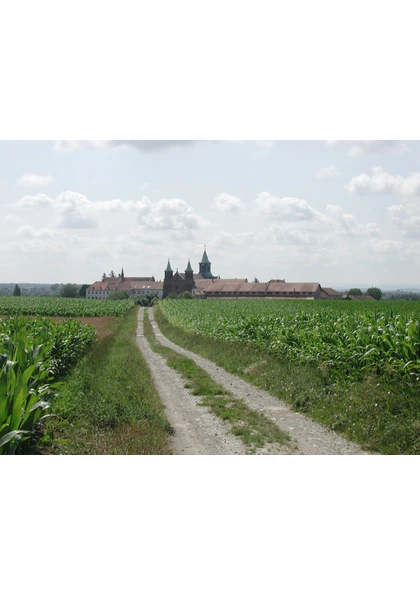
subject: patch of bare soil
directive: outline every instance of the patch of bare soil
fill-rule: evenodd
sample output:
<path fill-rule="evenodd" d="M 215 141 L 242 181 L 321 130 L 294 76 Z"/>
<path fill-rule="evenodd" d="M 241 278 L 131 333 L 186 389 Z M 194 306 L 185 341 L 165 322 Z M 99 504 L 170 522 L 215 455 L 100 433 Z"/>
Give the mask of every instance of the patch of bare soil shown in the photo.
<path fill-rule="evenodd" d="M 292 410 L 289 405 L 281 401 L 264 391 L 225 371 L 212 362 L 171 342 L 162 335 L 153 317 L 153 311 L 149 307 L 149 315 L 156 337 L 162 344 L 191 359 L 211 375 L 213 379 L 232 393 L 235 397 L 244 401 L 247 406 L 262 413 L 276 423 L 280 429 L 288 433 L 292 438 L 293 446 L 280 449 L 268 449 L 260 453 L 264 454 L 323 455 L 369 455 L 360 447 L 304 416 Z M 194 434 L 195 439 L 188 443 L 186 435 L 184 444 L 179 451 L 175 438 L 173 446 L 178 454 L 187 453 L 191 454 L 218 453 L 216 443 L 220 441 L 220 433 L 223 432 L 222 440 L 233 442 L 239 439 L 227 435 L 228 428 L 222 421 L 205 419 L 195 405 L 194 398 L 183 387 L 183 383 L 178 374 L 166 366 L 163 359 L 151 351 L 147 356 L 158 390 L 167 409 L 167 415 L 179 439 L 184 429 Z M 142 334 L 142 309 L 139 314 L 138 343 L 144 354 L 150 348 Z M 206 436 L 210 450 L 213 447 L 213 452 L 198 450 L 197 443 Z M 208 430 L 207 423 L 217 422 L 219 428 Z M 244 452 L 239 441 L 236 451 L 225 452 L 238 454 Z"/>
<path fill-rule="evenodd" d="M 58 322 L 58 323 L 66 320 L 71 319 L 78 321 L 86 325 L 92 325 L 95 329 L 98 340 L 101 340 L 113 334 L 113 326 L 115 325 L 116 317 L 77 317 L 71 318 L 55 317 L 51 320 Z"/>

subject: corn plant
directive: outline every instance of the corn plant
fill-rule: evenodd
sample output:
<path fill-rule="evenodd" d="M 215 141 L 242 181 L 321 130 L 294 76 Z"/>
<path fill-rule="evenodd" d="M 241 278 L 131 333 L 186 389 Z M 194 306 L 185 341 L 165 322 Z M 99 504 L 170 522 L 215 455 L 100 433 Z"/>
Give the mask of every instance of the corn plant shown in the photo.
<path fill-rule="evenodd" d="M 114 316 L 120 317 L 125 315 L 135 304 L 133 299 L 118 301 L 78 299 L 35 297 L 5 297 L 0 296 L 0 314 L 12 316 L 17 316 L 21 315 L 30 316 L 91 317 Z"/>
<path fill-rule="evenodd" d="M 264 300 L 194 301 L 188 302 L 166 300 L 159 305 L 170 323 L 187 331 L 219 340 L 250 344 L 277 357 L 285 357 L 293 361 L 318 365 L 332 373 L 356 379 L 370 373 L 385 375 L 420 385 L 420 305 L 416 302 L 390 302 L 376 303 Z"/>
<path fill-rule="evenodd" d="M 46 417 L 56 394 L 57 380 L 62 377 L 85 351 L 95 338 L 94 328 L 70 320 L 62 325 L 40 318 L 31 321 L 13 318 L 6 320 L 0 320 L 0 454 L 28 453 L 39 425 Z"/>

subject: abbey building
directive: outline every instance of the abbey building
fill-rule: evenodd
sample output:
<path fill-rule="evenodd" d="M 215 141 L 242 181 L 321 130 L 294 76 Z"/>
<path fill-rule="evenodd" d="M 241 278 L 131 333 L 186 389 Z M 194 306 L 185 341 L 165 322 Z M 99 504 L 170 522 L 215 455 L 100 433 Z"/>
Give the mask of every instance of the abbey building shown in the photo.
<path fill-rule="evenodd" d="M 106 277 L 90 286 L 86 292 L 87 299 L 107 299 L 113 291 L 123 291 L 135 298 L 154 293 L 161 300 L 172 294 L 178 295 L 188 292 L 197 298 L 231 298 L 244 298 L 311 299 L 342 299 L 342 294 L 330 288 L 324 288 L 318 283 L 288 283 L 284 280 L 271 280 L 267 282 L 250 282 L 246 279 L 222 279 L 212 273 L 211 264 L 205 247 L 202 258 L 199 264 L 199 272 L 195 274 L 189 260 L 184 272 L 174 271 L 169 260 L 165 270 L 163 281 L 156 281 L 154 277 L 125 277 L 123 269 L 119 276 L 110 278 Z"/>

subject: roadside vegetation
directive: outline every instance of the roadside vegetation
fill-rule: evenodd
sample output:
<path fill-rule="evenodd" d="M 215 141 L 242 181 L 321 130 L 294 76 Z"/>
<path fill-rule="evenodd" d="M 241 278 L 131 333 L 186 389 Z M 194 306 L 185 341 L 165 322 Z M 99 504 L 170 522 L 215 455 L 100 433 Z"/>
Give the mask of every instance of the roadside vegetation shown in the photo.
<path fill-rule="evenodd" d="M 358 443 L 367 450 L 388 454 L 420 454 L 420 309 L 415 303 L 321 302 L 259 300 L 235 301 L 195 301 L 164 301 L 156 309 L 155 316 L 161 330 L 170 340 L 214 361 L 220 366 L 291 404 L 296 411 L 302 412 Z"/>
<path fill-rule="evenodd" d="M 80 455 L 154 455 L 170 453 L 167 443 L 172 430 L 165 416 L 148 367 L 135 343 L 138 308 L 133 308 L 123 317 L 113 321 L 112 333 L 97 343 L 84 359 L 80 361 L 60 388 L 53 409 L 55 417 L 50 420 L 47 427 L 50 438 L 40 453 Z"/>
<path fill-rule="evenodd" d="M 29 319 L 17 318 L 0 319 L 0 454 L 31 453 L 43 436 L 40 430 L 42 422 L 46 422 L 60 386 L 59 382 L 83 355 L 95 340 L 95 330 L 90 326 L 85 326 L 71 319 L 59 324 L 44 318 Z"/>
<path fill-rule="evenodd" d="M 96 300 L 18 298 L 0 298 L 0 446 L 0 454 L 157 454 L 168 453 L 167 440 L 171 428 L 163 413 L 163 409 L 151 378 L 149 370 L 135 343 L 137 309 L 132 302 L 107 302 Z"/>
<path fill-rule="evenodd" d="M 275 423 L 257 411 L 252 410 L 241 400 L 236 398 L 222 386 L 214 381 L 207 372 L 202 369 L 192 360 L 160 344 L 154 334 L 147 310 L 145 310 L 144 319 L 144 334 L 153 350 L 165 358 L 169 367 L 177 371 L 186 381 L 185 388 L 191 391 L 194 396 L 203 396 L 202 400 L 196 403 L 201 406 L 209 407 L 214 414 L 231 425 L 231 432 L 242 440 L 250 453 L 255 453 L 256 449 L 275 443 L 282 445 L 290 443 L 290 436 L 279 429 Z"/>

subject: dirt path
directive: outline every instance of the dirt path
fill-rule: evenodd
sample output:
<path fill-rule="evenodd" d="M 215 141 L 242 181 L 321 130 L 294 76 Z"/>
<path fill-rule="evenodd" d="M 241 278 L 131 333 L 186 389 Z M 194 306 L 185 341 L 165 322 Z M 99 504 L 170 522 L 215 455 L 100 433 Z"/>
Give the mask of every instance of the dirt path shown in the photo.
<path fill-rule="evenodd" d="M 165 408 L 165 414 L 175 431 L 170 440 L 170 446 L 174 455 L 237 455 L 246 454 L 245 446 L 240 439 L 229 433 L 229 427 L 203 407 L 196 405 L 201 399 L 192 395 L 184 386 L 185 382 L 177 372 L 168 367 L 163 357 L 153 352 L 143 334 L 143 308 L 140 308 L 138 316 L 137 344 L 148 364 L 155 384 Z"/>
<path fill-rule="evenodd" d="M 197 405 L 201 398 L 192 396 L 184 387 L 184 382 L 176 372 L 168 367 L 163 358 L 152 351 L 143 335 L 143 309 L 139 310 L 137 342 L 151 369 L 153 377 L 166 409 L 166 414 L 175 431 L 171 446 L 174 454 L 247 454 L 246 449 L 243 443 L 229 432 L 229 425 L 222 422 L 205 408 Z M 212 362 L 171 342 L 162 335 L 153 317 L 153 310 L 149 307 L 149 316 L 157 339 L 164 345 L 190 358 L 211 375 L 213 379 L 231 392 L 236 398 L 241 399 L 251 408 L 259 411 L 272 420 L 292 437 L 292 445 L 285 447 L 269 447 L 263 450 L 258 450 L 259 454 L 328 455 L 367 455 L 361 448 L 291 409 L 287 404 L 222 369 Z"/>

